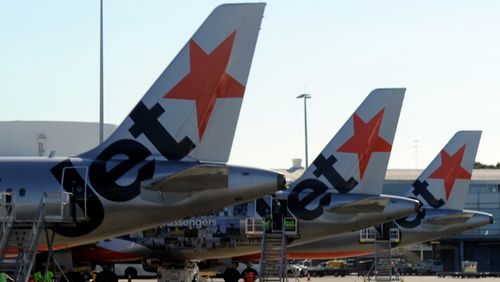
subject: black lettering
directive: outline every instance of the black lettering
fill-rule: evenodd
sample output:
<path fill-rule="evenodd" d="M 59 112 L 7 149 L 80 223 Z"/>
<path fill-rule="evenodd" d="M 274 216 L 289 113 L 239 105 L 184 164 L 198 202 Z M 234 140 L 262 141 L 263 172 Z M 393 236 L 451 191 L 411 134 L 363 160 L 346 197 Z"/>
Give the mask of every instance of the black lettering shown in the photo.
<path fill-rule="evenodd" d="M 266 202 L 264 198 L 260 198 L 256 199 L 256 211 L 259 216 L 263 218 L 271 215 L 271 210 L 270 205 Z"/>
<path fill-rule="evenodd" d="M 437 200 L 427 188 L 429 184 L 425 181 L 421 182 L 417 179 L 412 185 L 414 187 L 413 194 L 416 196 L 421 195 L 429 205 L 435 208 L 438 208 L 444 205 L 446 203 L 441 199 Z"/>
<path fill-rule="evenodd" d="M 424 220 L 425 216 L 425 209 L 421 209 L 417 214 L 413 220 L 409 220 L 409 218 L 410 216 L 400 219 L 396 220 L 396 223 L 401 226 L 405 228 L 410 228 L 408 229 L 414 228 L 420 225 L 423 218 Z"/>
<path fill-rule="evenodd" d="M 332 154 L 327 160 L 321 153 L 313 163 L 317 169 L 313 172 L 316 177 L 324 176 L 336 190 L 340 193 L 347 193 L 351 191 L 358 183 L 356 180 L 351 177 L 346 182 L 343 178 L 335 169 L 333 166 L 337 160 Z"/>
<path fill-rule="evenodd" d="M 147 138 L 164 157 L 170 160 L 179 160 L 183 158 L 196 147 L 190 139 L 186 136 L 178 143 L 161 124 L 158 119 L 165 110 L 158 104 L 149 109 L 140 101 L 130 114 L 130 118 L 134 121 L 134 125 L 128 130 L 136 139 L 140 134 L 144 134 Z"/>
<path fill-rule="evenodd" d="M 154 174 L 155 166 L 154 160 L 148 161 L 138 169 L 137 177 L 132 183 L 126 186 L 119 185 L 117 181 L 133 168 L 145 161 L 147 157 L 151 155 L 148 149 L 136 141 L 130 140 L 119 140 L 104 149 L 92 164 L 89 169 L 90 180 L 95 190 L 103 197 L 111 201 L 122 202 L 130 200 L 136 197 L 140 194 L 140 187 L 141 181 L 152 178 Z M 118 155 L 129 157 L 122 160 L 117 160 L 118 164 L 113 167 L 108 171 L 106 164 Z"/>
<path fill-rule="evenodd" d="M 323 207 L 330 204 L 331 198 L 331 193 L 324 194 L 329 188 L 323 183 L 315 179 L 306 179 L 295 186 L 295 187 L 289 195 L 288 198 L 288 206 L 291 213 L 295 216 L 301 219 L 306 220 L 312 220 L 317 218 L 323 214 Z M 309 204 L 318 199 L 320 196 L 321 198 L 318 203 L 317 207 L 311 210 L 306 208 Z M 310 191 L 310 193 L 304 197 L 300 194 L 306 191 Z"/>

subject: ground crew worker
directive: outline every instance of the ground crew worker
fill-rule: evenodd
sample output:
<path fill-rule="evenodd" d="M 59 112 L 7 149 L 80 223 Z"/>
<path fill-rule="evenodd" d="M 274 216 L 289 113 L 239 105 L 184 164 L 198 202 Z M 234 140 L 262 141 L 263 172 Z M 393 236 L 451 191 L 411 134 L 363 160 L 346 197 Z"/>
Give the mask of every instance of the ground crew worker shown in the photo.
<path fill-rule="evenodd" d="M 34 276 L 35 282 L 41 282 L 43 278 L 43 274 L 42 276 L 41 271 L 36 271 L 38 272 L 35 272 Z"/>
<path fill-rule="evenodd" d="M 43 275 L 41 271 L 37 271 L 34 275 L 35 282 L 42 282 L 43 279 Z M 43 282 L 52 282 L 54 274 L 49 270 L 48 270 L 45 276 L 45 281 Z"/>
<path fill-rule="evenodd" d="M 223 278 L 225 282 L 237 282 L 241 276 L 238 270 L 237 271 L 238 264 L 237 262 L 233 262 L 232 266 L 227 268 L 224 272 L 223 274 Z"/>
<path fill-rule="evenodd" d="M 283 212 L 284 214 L 283 208 L 280 201 L 276 200 L 274 206 L 273 204 L 272 219 L 272 229 L 275 231 L 280 231 L 282 230 L 283 222 Z"/>
<path fill-rule="evenodd" d="M 271 225 L 272 225 L 271 221 L 271 217 L 268 215 L 267 215 L 263 218 L 263 222 L 264 232 L 267 233 L 271 233 Z"/>
<path fill-rule="evenodd" d="M 3 272 L 0 272 L 0 282 L 3 282 L 14 281 L 14 279 L 10 277 L 7 273 Z"/>
<path fill-rule="evenodd" d="M 248 263 L 246 269 L 242 271 L 242 278 L 243 278 L 245 282 L 254 282 L 258 277 L 258 272 L 254 269 L 252 268 L 252 264 L 250 263 Z"/>

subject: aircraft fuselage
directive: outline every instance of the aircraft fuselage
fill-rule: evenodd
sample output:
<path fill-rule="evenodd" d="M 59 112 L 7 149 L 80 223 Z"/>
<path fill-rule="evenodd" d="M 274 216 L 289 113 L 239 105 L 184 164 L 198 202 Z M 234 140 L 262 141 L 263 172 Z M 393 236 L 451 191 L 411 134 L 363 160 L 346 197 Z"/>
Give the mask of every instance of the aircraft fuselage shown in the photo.
<path fill-rule="evenodd" d="M 280 185 L 280 176 L 271 171 L 218 164 L 213 164 L 225 171 L 225 175 L 206 175 L 203 184 L 212 189 L 192 191 L 180 191 L 166 184 L 160 184 L 163 180 L 200 164 L 199 162 L 177 162 L 157 160 L 138 161 L 125 158 L 116 158 L 105 161 L 76 158 L 0 158 L 0 190 L 12 193 L 16 221 L 31 220 L 36 214 L 43 195 L 51 199 L 46 204 L 47 211 L 52 215 L 59 212 L 73 220 L 72 224 L 51 224 L 57 234 L 55 238 L 55 248 L 61 248 L 88 243 L 125 234 L 189 216 L 207 213 L 224 206 L 246 201 L 259 196 L 276 191 Z M 71 194 L 70 201 L 56 201 L 64 191 Z M 187 185 L 196 186 L 200 183 L 188 183 Z M 211 179 L 215 179 L 211 185 Z"/>

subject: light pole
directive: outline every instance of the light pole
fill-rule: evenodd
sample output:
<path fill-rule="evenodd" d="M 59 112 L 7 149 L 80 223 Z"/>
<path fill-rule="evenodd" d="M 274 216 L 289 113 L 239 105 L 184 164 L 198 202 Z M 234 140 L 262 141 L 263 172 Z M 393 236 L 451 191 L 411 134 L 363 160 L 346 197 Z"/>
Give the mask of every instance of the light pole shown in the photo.
<path fill-rule="evenodd" d="M 99 117 L 100 115 L 99 122 L 99 144 L 103 144 L 104 128 L 104 98 L 103 65 L 103 0 L 100 0 L 100 99 L 100 112 Z"/>
<path fill-rule="evenodd" d="M 304 99 L 304 116 L 305 136 L 305 167 L 307 170 L 309 162 L 308 161 L 308 143 L 307 124 L 307 99 L 310 99 L 312 95 L 304 93 L 296 97 L 298 99 Z"/>

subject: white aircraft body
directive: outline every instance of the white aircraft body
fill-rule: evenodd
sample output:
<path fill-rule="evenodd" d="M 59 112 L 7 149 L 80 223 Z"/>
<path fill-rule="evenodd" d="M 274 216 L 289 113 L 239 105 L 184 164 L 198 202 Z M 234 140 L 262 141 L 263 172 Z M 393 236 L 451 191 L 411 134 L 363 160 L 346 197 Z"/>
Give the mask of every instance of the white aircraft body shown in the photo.
<path fill-rule="evenodd" d="M 267 217 L 274 217 L 279 202 L 282 212 L 285 216 L 296 220 L 300 236 L 293 239 L 288 246 L 295 246 L 339 234 L 404 217 L 419 210 L 421 204 L 417 200 L 394 196 L 381 196 L 382 187 L 404 94 L 405 89 L 375 89 L 368 96 L 299 179 L 290 184 L 290 188 L 252 202 L 226 208 L 218 213 L 177 221 L 160 227 L 129 235 L 126 239 L 147 247 L 161 256 L 172 260 L 193 259 L 211 259 L 249 255 L 260 252 L 260 235 L 253 233 L 254 223 Z"/>
<path fill-rule="evenodd" d="M 460 131 L 454 136 L 409 189 L 406 195 L 410 197 L 417 197 L 425 204 L 417 213 L 383 224 L 374 224 L 376 237 L 370 238 L 359 236 L 366 231 L 349 231 L 342 233 L 335 233 L 324 219 L 314 226 L 316 221 L 299 220 L 300 236 L 312 229 L 315 234 L 322 232 L 331 232 L 330 237 L 302 244 L 302 237 L 291 241 L 287 253 L 288 257 L 294 259 L 325 259 L 369 255 L 374 252 L 373 238 L 386 239 L 396 230 L 398 241 L 393 243 L 393 247 L 404 246 L 437 239 L 489 224 L 493 222 L 491 214 L 463 209 L 481 133 L 477 131 Z M 224 267 L 228 257 L 236 261 L 254 261 L 259 259 L 261 243 L 259 238 L 247 238 L 247 218 L 258 217 L 261 211 L 270 208 L 262 198 L 254 202 L 242 204 L 228 208 L 217 214 L 181 220 L 160 227 L 129 235 L 126 239 L 130 247 L 136 249 L 137 258 L 148 251 L 157 252 L 171 259 L 210 259 L 204 266 L 212 268 Z M 92 256 L 84 247 L 76 251 L 76 256 L 103 262 L 116 262 L 123 254 L 119 252 L 106 252 L 107 256 Z M 349 230 L 349 221 L 342 228 L 332 220 L 330 224 L 342 230 Z M 101 248 L 109 250 L 115 242 L 113 239 L 108 246 L 102 245 Z M 287 193 L 288 191 L 277 192 L 276 198 Z M 125 244 L 125 241 L 115 239 L 116 243 Z M 313 236 L 305 236 L 309 241 Z M 323 207 L 323 214 L 328 211 Z M 333 194 L 332 199 L 339 195 Z"/>
<path fill-rule="evenodd" d="M 393 246 L 396 247 L 434 240 L 459 233 L 493 223 L 493 218 L 491 214 L 478 211 L 465 210 L 464 206 L 469 187 L 473 166 L 481 135 L 481 131 L 461 131 L 456 133 L 443 149 L 410 187 L 406 196 L 411 197 L 416 197 L 425 204 L 419 212 L 404 218 L 388 223 L 376 226 L 375 230 L 376 237 L 369 238 L 365 237 L 369 230 L 352 232 L 336 235 L 327 239 L 291 248 L 288 254 L 293 258 L 334 258 L 367 255 L 374 252 L 373 238 L 390 240 L 391 231 L 398 236 L 393 237 Z"/>
<path fill-rule="evenodd" d="M 52 242 L 42 236 L 39 241 L 42 251 L 50 244 L 57 250 L 114 237 L 195 215 L 204 214 L 231 205 L 247 201 L 285 188 L 285 178 L 274 171 L 226 165 L 230 151 L 265 5 L 265 3 L 223 5 L 216 8 L 116 130 L 104 143 L 89 151 L 73 157 L 35 158 L 0 158 L 0 189 L 3 202 L 0 216 L 4 222 L 8 219 L 18 222 L 36 219 L 42 206 L 45 213 L 42 220 L 56 234 Z M 14 257 L 24 250 L 15 244 L 10 244 L 10 236 L 1 236 L 0 258 Z M 16 228 L 8 224 L 1 226 L 3 235 Z M 18 229 L 11 237 L 21 234 Z"/>

